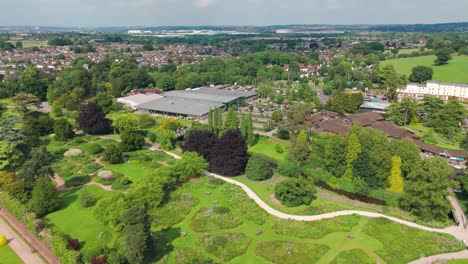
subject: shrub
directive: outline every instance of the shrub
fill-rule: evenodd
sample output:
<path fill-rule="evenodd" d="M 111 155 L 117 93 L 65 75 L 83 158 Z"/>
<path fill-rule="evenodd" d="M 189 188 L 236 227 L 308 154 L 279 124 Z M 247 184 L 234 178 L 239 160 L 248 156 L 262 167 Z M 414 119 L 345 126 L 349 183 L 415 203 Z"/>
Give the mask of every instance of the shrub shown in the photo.
<path fill-rule="evenodd" d="M 62 118 L 55 121 L 54 128 L 55 138 L 56 140 L 63 141 L 73 138 L 75 136 L 75 132 L 73 131 L 73 127 L 66 119 Z"/>
<path fill-rule="evenodd" d="M 273 167 L 271 163 L 267 160 L 258 155 L 253 155 L 249 160 L 247 164 L 245 173 L 247 177 L 248 178 L 255 181 L 260 181 L 268 179 L 272 177 L 273 175 Z"/>
<path fill-rule="evenodd" d="M 285 161 L 281 162 L 278 168 L 278 173 L 284 176 L 291 177 L 298 177 L 302 175 L 303 174 L 303 170 L 301 166 L 298 162 L 294 160 L 289 160 L 291 161 Z"/>
<path fill-rule="evenodd" d="M 97 143 L 89 143 L 91 144 L 86 144 L 81 146 L 80 149 L 87 153 L 92 155 L 100 153 L 103 150 L 101 146 Z"/>
<path fill-rule="evenodd" d="M 95 172 L 101 168 L 102 168 L 102 166 L 98 164 L 93 162 L 93 163 L 88 164 L 84 166 L 81 170 L 81 174 L 82 173 L 87 175 Z"/>
<path fill-rule="evenodd" d="M 105 255 L 101 256 L 93 256 L 91 259 L 91 264 L 106 264 L 107 262 L 107 256 L 103 256 Z"/>
<path fill-rule="evenodd" d="M 90 177 L 87 175 L 83 175 L 85 176 L 80 176 L 74 177 L 71 179 L 66 181 L 65 184 L 66 187 L 69 188 L 81 186 L 89 182 L 90 181 Z"/>
<path fill-rule="evenodd" d="M 88 208 L 95 205 L 97 201 L 98 200 L 85 189 L 83 189 L 81 194 L 80 197 L 80 205 L 84 208 Z"/>
<path fill-rule="evenodd" d="M 289 207 L 293 207 L 298 206 L 304 204 L 309 205 L 312 200 L 315 199 L 315 195 L 316 191 L 313 183 L 301 177 L 296 178 L 290 178 L 283 181 L 279 183 L 275 186 L 275 197 L 282 202 L 285 206 Z"/>
<path fill-rule="evenodd" d="M 275 146 L 275 150 L 276 152 L 282 154 L 280 153 L 284 153 L 284 150 L 281 144 L 276 144 Z"/>
<path fill-rule="evenodd" d="M 123 163 L 124 159 L 123 153 L 121 148 L 116 144 L 112 145 L 111 145 L 105 150 L 104 155 L 104 160 L 107 161 L 112 164 L 116 164 Z"/>
<path fill-rule="evenodd" d="M 138 124 L 140 128 L 145 129 L 149 128 L 153 126 L 157 125 L 157 123 L 153 117 L 148 114 L 143 114 L 138 116 Z"/>
<path fill-rule="evenodd" d="M 85 141 L 82 137 L 76 137 L 73 139 L 73 143 L 77 144 L 81 144 L 86 142 Z"/>
<path fill-rule="evenodd" d="M 151 132 L 149 132 L 148 135 L 147 134 L 149 140 L 153 143 L 155 143 L 157 140 L 157 135 L 155 133 Z"/>
<path fill-rule="evenodd" d="M 78 251 L 80 249 L 79 240 L 77 239 L 69 239 L 68 242 L 68 246 L 72 249 L 76 251 Z"/>
<path fill-rule="evenodd" d="M 121 146 L 122 150 L 128 152 L 142 149 L 145 143 L 144 136 L 139 132 L 138 131 L 124 130 L 121 134 L 121 141 L 122 139 Z"/>
<path fill-rule="evenodd" d="M 288 140 L 290 138 L 290 134 L 289 130 L 282 128 L 278 130 L 277 134 L 278 138 L 285 140 Z"/>

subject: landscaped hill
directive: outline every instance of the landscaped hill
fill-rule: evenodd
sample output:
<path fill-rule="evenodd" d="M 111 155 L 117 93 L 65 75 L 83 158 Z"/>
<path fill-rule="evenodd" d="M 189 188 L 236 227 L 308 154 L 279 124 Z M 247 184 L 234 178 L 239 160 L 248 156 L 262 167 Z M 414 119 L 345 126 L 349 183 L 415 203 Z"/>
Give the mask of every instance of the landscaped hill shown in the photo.
<path fill-rule="evenodd" d="M 458 56 L 452 55 L 453 59 L 447 65 L 439 66 L 434 65 L 435 56 L 425 56 L 408 58 L 398 59 L 394 59 L 381 62 L 382 66 L 384 65 L 393 64 L 398 72 L 409 76 L 413 67 L 421 65 L 424 66 L 429 66 L 433 68 L 434 72 L 433 80 L 444 82 L 459 83 L 468 83 L 468 75 L 466 74 L 468 71 L 468 56 Z"/>

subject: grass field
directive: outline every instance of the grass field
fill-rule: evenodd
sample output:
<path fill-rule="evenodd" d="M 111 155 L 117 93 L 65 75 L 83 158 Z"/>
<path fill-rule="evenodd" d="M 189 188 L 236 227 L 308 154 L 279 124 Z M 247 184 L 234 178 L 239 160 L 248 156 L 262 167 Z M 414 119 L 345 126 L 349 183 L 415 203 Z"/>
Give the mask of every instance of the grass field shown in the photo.
<path fill-rule="evenodd" d="M 382 66 L 384 65 L 393 64 L 398 72 L 409 76 L 413 67 L 418 66 L 428 66 L 432 67 L 434 71 L 433 80 L 444 82 L 457 83 L 468 83 L 468 74 L 466 74 L 468 71 L 468 56 L 462 56 L 452 55 L 453 59 L 447 65 L 439 66 L 434 66 L 435 56 L 425 56 L 409 58 L 398 59 L 394 59 L 381 62 Z"/>
<path fill-rule="evenodd" d="M 11 248 L 11 247 L 7 245 L 7 246 L 0 247 L 0 263 L 5 264 L 22 264 L 23 262 L 21 260 Z"/>
<path fill-rule="evenodd" d="M 22 40 L 23 48 L 27 48 L 36 47 L 43 47 L 48 46 L 47 41 L 31 40 Z M 8 41 L 11 43 L 15 45 L 17 43 L 14 41 Z"/>
<path fill-rule="evenodd" d="M 422 138 L 424 142 L 438 146 L 442 148 L 449 149 L 453 149 L 460 150 L 460 142 L 464 139 L 464 134 L 460 132 L 460 135 L 455 136 L 454 139 L 450 140 L 445 136 L 437 133 L 432 130 L 432 132 L 430 127 L 426 127 L 421 124 L 414 125 L 409 125 L 404 128 Z M 426 136 L 432 134 L 432 137 L 428 138 Z"/>
<path fill-rule="evenodd" d="M 206 259 L 212 259 L 216 262 L 245 264 L 280 263 L 404 263 L 418 258 L 420 254 L 431 255 L 446 251 L 457 251 L 464 248 L 459 242 L 446 236 L 413 229 L 380 219 L 370 219 L 354 215 L 316 222 L 298 222 L 290 220 L 280 220 L 265 213 L 237 187 L 226 183 L 211 183 L 209 178 L 205 177 L 186 183 L 177 192 L 188 192 L 199 201 L 191 210 L 180 215 L 182 220 L 164 230 L 153 229 L 153 235 L 160 253 L 151 260 L 160 263 L 208 263 Z M 219 225 L 219 219 L 213 213 L 217 211 L 224 218 L 229 217 L 230 225 Z M 199 233 L 193 229 L 193 224 L 211 228 L 202 228 Z M 261 215 L 261 221 L 253 216 Z M 181 232 L 185 232 L 186 236 L 180 236 Z M 221 207 L 230 209 L 211 209 Z"/>
<path fill-rule="evenodd" d="M 282 161 L 286 158 L 287 154 L 287 152 L 286 147 L 282 144 L 275 142 L 272 140 L 266 137 L 260 137 L 257 143 L 253 146 L 249 147 L 249 151 L 250 153 L 261 154 L 265 155 L 274 159 L 278 161 Z M 283 153 L 278 153 L 276 150 L 276 145 L 279 144 L 283 150 Z"/>
<path fill-rule="evenodd" d="M 411 54 L 413 52 L 419 52 L 419 48 L 414 48 L 412 49 L 399 49 L 398 54 Z"/>
<path fill-rule="evenodd" d="M 89 251 L 98 246 L 107 245 L 112 246 L 117 236 L 115 232 L 96 219 L 93 213 L 94 207 L 84 208 L 80 205 L 79 198 L 80 193 L 85 189 L 96 198 L 104 198 L 112 195 L 112 192 L 107 192 L 96 186 L 89 186 L 82 188 L 61 193 L 62 203 L 62 209 L 48 215 L 45 220 L 50 223 L 56 228 L 74 239 L 79 239 L 83 252 Z"/>

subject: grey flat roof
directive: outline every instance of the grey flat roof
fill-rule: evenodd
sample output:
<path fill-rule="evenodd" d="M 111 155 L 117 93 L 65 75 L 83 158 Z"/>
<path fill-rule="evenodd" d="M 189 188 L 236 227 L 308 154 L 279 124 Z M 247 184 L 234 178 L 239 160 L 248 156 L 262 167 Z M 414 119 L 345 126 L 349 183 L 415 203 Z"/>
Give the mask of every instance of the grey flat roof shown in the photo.
<path fill-rule="evenodd" d="M 195 100 L 215 102 L 225 103 L 224 104 L 232 102 L 238 99 L 242 99 L 252 97 L 258 94 L 254 92 L 245 91 L 229 90 L 213 88 L 203 87 L 201 88 L 197 88 L 189 90 L 180 90 L 170 91 L 165 93 L 165 97 L 170 98 L 182 98 Z"/>
<path fill-rule="evenodd" d="M 164 97 L 162 98 L 156 99 L 139 105 L 135 108 L 155 111 L 182 115 L 195 116 L 201 116 L 205 115 L 212 109 L 223 107 L 222 103 L 217 102 L 199 101 L 190 99 L 178 98 L 172 98 Z"/>
<path fill-rule="evenodd" d="M 363 108 L 372 109 L 384 110 L 391 105 L 390 103 L 380 102 L 365 102 L 359 107 Z"/>

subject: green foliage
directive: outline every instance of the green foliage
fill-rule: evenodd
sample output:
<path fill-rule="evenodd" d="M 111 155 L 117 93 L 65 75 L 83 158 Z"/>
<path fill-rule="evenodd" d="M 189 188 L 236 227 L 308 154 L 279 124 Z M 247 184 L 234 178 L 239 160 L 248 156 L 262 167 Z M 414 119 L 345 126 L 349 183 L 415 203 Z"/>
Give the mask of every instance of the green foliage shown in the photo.
<path fill-rule="evenodd" d="M 445 48 L 438 49 L 435 51 L 436 59 L 434 62 L 436 66 L 437 64 L 438 66 L 448 64 L 448 61 L 452 59 L 453 58 L 449 55 L 455 51 L 453 49 L 445 47 Z"/>
<path fill-rule="evenodd" d="M 130 131 L 135 131 L 139 129 L 139 120 L 137 116 L 133 114 L 124 114 L 126 115 L 121 115 L 113 122 L 113 126 L 117 129 L 118 132 L 122 134 L 123 132 Z"/>
<path fill-rule="evenodd" d="M 450 98 L 447 102 L 437 114 L 435 119 L 433 122 L 434 130 L 438 133 L 445 134 L 443 135 L 448 135 L 459 132 L 461 129 L 459 123 L 463 121 L 466 116 L 466 111 L 463 105 L 455 98 Z"/>
<path fill-rule="evenodd" d="M 227 201 L 230 207 L 236 212 L 244 217 L 248 220 L 259 225 L 265 224 L 269 216 L 270 215 L 261 208 L 240 188 L 236 186 L 232 185 L 226 185 L 220 190 L 228 197 Z"/>
<path fill-rule="evenodd" d="M 153 221 L 153 227 L 160 229 L 167 229 L 173 225 L 178 223 L 187 216 L 194 207 L 198 204 L 199 200 L 189 192 L 185 190 L 177 190 L 170 194 L 168 202 L 163 204 L 162 206 L 153 210 L 151 214 Z"/>
<path fill-rule="evenodd" d="M 400 102 L 393 102 L 386 110 L 385 118 L 386 120 L 395 122 L 398 126 L 403 126 L 414 123 L 418 123 L 417 107 L 417 103 L 411 99 L 406 97 Z"/>
<path fill-rule="evenodd" d="M 20 165 L 23 155 L 16 147 L 16 145 L 7 141 L 0 141 L 0 170 L 10 170 L 15 168 Z"/>
<path fill-rule="evenodd" d="M 417 66 L 413 68 L 412 71 L 411 75 L 409 77 L 409 81 L 413 82 L 422 83 L 432 79 L 433 74 L 433 70 L 431 67 L 425 66 Z"/>
<path fill-rule="evenodd" d="M 267 159 L 262 156 L 258 155 L 254 155 L 250 157 L 248 162 L 246 166 L 245 174 L 248 178 L 252 180 L 259 181 L 265 180 L 271 178 L 273 175 L 273 164 Z"/>
<path fill-rule="evenodd" d="M 71 139 L 75 136 L 75 132 L 73 131 L 73 127 L 66 119 L 62 118 L 55 121 L 54 128 L 55 139 L 61 141 L 65 141 L 69 139 Z"/>
<path fill-rule="evenodd" d="M 228 261 L 236 257 L 244 254 L 250 244 L 251 238 L 243 233 L 222 233 L 218 234 L 209 234 L 204 236 L 199 239 L 199 243 L 204 246 L 205 250 L 209 253 L 219 258 L 224 262 Z"/>
<path fill-rule="evenodd" d="M 353 169 L 353 164 L 354 162 L 358 157 L 362 150 L 361 147 L 361 143 L 360 145 L 359 139 L 356 134 L 350 134 L 348 138 L 346 157 L 346 168 L 345 173 L 343 176 L 343 178 L 349 181 L 353 180 L 352 179 Z"/>
<path fill-rule="evenodd" d="M 157 135 L 157 140 L 160 145 L 163 149 L 170 150 L 174 149 L 175 148 L 175 144 L 176 136 L 174 132 L 166 129 L 162 130 L 158 130 Z"/>
<path fill-rule="evenodd" d="M 285 206 L 289 207 L 293 207 L 298 206 L 303 204 L 308 205 L 315 199 L 315 195 L 316 191 L 313 183 L 309 180 L 302 177 L 296 178 L 289 178 L 275 185 L 275 197 L 282 202 Z"/>
<path fill-rule="evenodd" d="M 172 176 L 173 174 L 179 182 L 183 182 L 187 181 L 190 177 L 199 177 L 203 175 L 206 169 L 208 169 L 208 165 L 204 158 L 194 152 L 186 152 L 182 154 L 182 159 L 176 161 L 171 168 L 172 172 Z"/>
<path fill-rule="evenodd" d="M 329 249 L 329 247 L 325 245 L 311 243 L 307 243 L 294 241 L 286 241 L 274 240 L 272 241 L 262 241 L 257 244 L 255 251 L 256 255 L 258 255 L 267 260 L 273 263 L 314 263 L 318 261 Z"/>
<path fill-rule="evenodd" d="M 406 80 L 404 76 L 399 75 L 396 71 L 394 66 L 392 65 L 384 65 L 384 66 L 380 68 L 378 75 L 379 75 L 380 82 L 383 84 L 384 88 L 388 88 L 388 93 L 387 93 L 390 100 L 395 100 L 397 95 L 396 90 L 398 87 L 406 84 Z"/>
<path fill-rule="evenodd" d="M 339 253 L 331 263 L 332 264 L 344 264 L 353 263 L 372 264 L 376 262 L 374 259 L 370 258 L 368 254 L 364 251 L 361 249 L 353 249 L 351 250 L 343 251 Z"/>
<path fill-rule="evenodd" d="M 33 212 L 34 212 L 39 216 L 43 216 L 58 209 L 60 206 L 60 199 L 55 189 L 55 185 L 49 179 L 45 178 L 41 178 L 36 180 L 32 191 L 31 199 L 29 203 L 29 206 Z"/>
<path fill-rule="evenodd" d="M 383 249 L 376 251 L 381 258 L 388 263 L 395 263 L 400 264 L 407 263 L 413 260 L 419 259 L 421 254 L 428 256 L 439 254 L 443 252 L 456 252 L 464 249 L 464 246 L 457 240 L 444 234 L 429 232 L 397 224 L 384 218 L 372 218 L 364 228 L 364 232 L 368 235 L 378 240 L 384 247 Z M 409 247 L 405 241 L 412 241 L 417 242 L 413 246 Z"/>
<path fill-rule="evenodd" d="M 76 187 L 81 186 L 87 183 L 91 180 L 89 176 L 87 175 L 76 175 L 78 176 L 73 176 L 73 177 L 65 181 L 65 186 L 68 188 Z"/>
<path fill-rule="evenodd" d="M 217 207 L 204 207 L 199 210 L 190 221 L 190 226 L 194 231 L 199 232 L 203 232 L 218 231 L 224 229 L 229 229 L 234 228 L 242 224 L 241 220 L 233 214 L 232 214 L 230 209 L 226 207 Z"/>
<path fill-rule="evenodd" d="M 107 147 L 105 151 L 103 156 L 105 161 L 107 161 L 112 164 L 117 164 L 122 163 L 124 162 L 124 158 L 122 150 L 119 145 L 115 144 Z"/>
<path fill-rule="evenodd" d="M 124 130 L 122 131 L 120 136 L 122 141 L 121 142 L 120 147 L 121 147 L 123 151 L 129 152 L 130 151 L 134 151 L 142 149 L 145 143 L 145 141 L 144 137 L 140 132 L 132 130 Z"/>
<path fill-rule="evenodd" d="M 125 241 L 125 255 L 127 259 L 130 263 L 144 263 L 147 256 L 147 252 L 150 240 L 151 235 L 150 230 L 149 218 L 144 207 L 130 207 L 124 214 L 122 218 L 122 222 L 124 223 L 124 227 L 122 231 Z"/>
<path fill-rule="evenodd" d="M 95 205 L 97 201 L 96 197 L 93 196 L 87 189 L 83 189 L 83 190 L 80 195 L 79 200 L 80 198 L 80 204 L 83 208 L 87 208 L 91 207 Z"/>
<path fill-rule="evenodd" d="M 346 113 L 354 113 L 358 112 L 359 108 L 364 102 L 364 98 L 362 94 L 363 93 L 338 93 L 328 100 L 326 104 L 325 105 L 325 109 L 343 114 Z"/>
<path fill-rule="evenodd" d="M 289 130 L 288 130 L 284 128 L 279 128 L 277 134 L 278 138 L 285 140 L 289 140 L 290 136 Z"/>
<path fill-rule="evenodd" d="M 41 178 L 47 178 L 51 177 L 54 173 L 51 164 L 53 159 L 51 154 L 47 150 L 44 146 L 38 147 L 40 148 L 33 149 L 30 155 L 30 159 L 26 161 L 23 165 L 22 169 L 18 172 L 17 177 L 18 179 L 23 180 L 28 188 L 31 188 L 35 180 Z"/>
<path fill-rule="evenodd" d="M 307 160 L 310 153 L 310 147 L 308 141 L 308 136 L 306 132 L 307 131 L 302 130 L 299 134 L 295 141 L 291 146 L 290 150 L 289 151 L 289 157 L 294 160 L 295 160 L 301 164 L 305 162 Z"/>
<path fill-rule="evenodd" d="M 239 124 L 240 122 L 236 112 L 235 107 L 233 107 L 231 106 L 226 116 L 226 118 L 223 125 L 223 132 L 225 132 L 231 129 L 239 129 Z"/>
<path fill-rule="evenodd" d="M 99 143 L 95 142 L 94 143 L 90 143 L 81 145 L 80 148 L 80 149 L 88 154 L 93 155 L 100 153 L 104 150 L 103 149 Z"/>
<path fill-rule="evenodd" d="M 296 221 L 290 220 L 276 219 L 272 227 L 273 232 L 278 235 L 283 236 L 291 236 L 300 239 L 318 239 L 322 238 L 327 235 L 336 232 L 349 232 L 356 226 L 357 226 L 361 218 L 355 215 L 350 216 L 342 216 L 327 220 L 307 222 L 303 221 Z"/>
<path fill-rule="evenodd" d="M 404 188 L 404 194 L 400 205 L 405 209 L 424 219 L 431 220 L 443 220 L 447 218 L 450 211 L 450 206 L 446 198 L 448 194 L 449 181 L 449 177 L 453 175 L 453 171 L 448 165 L 446 161 L 441 158 L 435 157 L 437 158 L 423 159 L 420 165 L 412 170 L 408 175 Z"/>
<path fill-rule="evenodd" d="M 278 169 L 278 173 L 284 176 L 291 177 L 298 177 L 302 175 L 303 174 L 303 170 L 301 166 L 297 161 L 293 160 L 289 161 L 284 161 L 280 163 Z"/>

